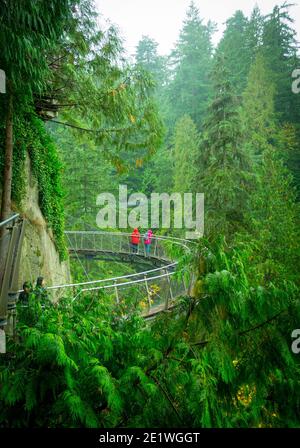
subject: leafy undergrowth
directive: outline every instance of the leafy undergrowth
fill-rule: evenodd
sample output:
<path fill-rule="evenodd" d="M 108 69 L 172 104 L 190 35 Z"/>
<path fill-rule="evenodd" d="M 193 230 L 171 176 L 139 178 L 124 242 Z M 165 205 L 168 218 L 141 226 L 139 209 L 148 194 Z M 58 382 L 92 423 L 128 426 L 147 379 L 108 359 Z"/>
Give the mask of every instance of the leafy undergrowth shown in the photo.
<path fill-rule="evenodd" d="M 66 298 L 57 305 L 42 310 L 32 296 L 29 309 L 19 311 L 17 340 L 9 342 L 8 353 L 0 358 L 0 427 L 237 427 L 298 427 L 300 422 L 299 393 L 299 357 L 291 352 L 291 332 L 300 321 L 298 291 L 293 283 L 259 285 L 254 282 L 249 265 L 251 257 L 250 249 L 229 249 L 221 246 L 202 249 L 198 264 L 200 272 L 193 297 L 182 298 L 178 307 L 171 313 L 163 314 L 150 324 L 143 321 L 137 310 L 127 304 L 117 308 L 113 299 L 103 295 L 83 297 L 72 303 Z"/>

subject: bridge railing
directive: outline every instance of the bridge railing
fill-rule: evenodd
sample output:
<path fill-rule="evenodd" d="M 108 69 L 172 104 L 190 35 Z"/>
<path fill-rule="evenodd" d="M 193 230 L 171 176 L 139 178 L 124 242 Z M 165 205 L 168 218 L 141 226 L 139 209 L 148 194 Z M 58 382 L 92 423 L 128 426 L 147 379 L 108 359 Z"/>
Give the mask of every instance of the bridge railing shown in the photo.
<path fill-rule="evenodd" d="M 5 341 L 5 333 L 12 335 L 14 334 L 16 315 L 15 311 L 16 305 L 17 295 L 15 291 L 18 289 L 18 279 L 21 251 L 23 238 L 24 236 L 25 222 L 18 213 L 13 215 L 0 223 L 0 328 L 2 336 L 2 340 Z M 2 343 L 0 349 L 1 354 L 5 352 L 5 343 L 3 341 Z"/>
<path fill-rule="evenodd" d="M 79 253 L 82 251 L 94 253 L 100 252 L 105 253 L 116 253 L 131 254 L 135 253 L 133 248 L 130 243 L 131 234 L 127 233 L 115 232 L 87 231 L 67 231 L 65 233 L 69 246 L 69 250 Z M 176 246 L 188 250 L 188 241 L 182 239 L 157 236 L 153 236 L 151 241 L 149 255 L 152 258 L 169 261 L 174 259 L 172 253 L 169 249 Z M 139 245 L 138 244 L 136 255 L 142 256 L 146 256 L 146 247 L 142 236 Z"/>
<path fill-rule="evenodd" d="M 0 322 L 5 321 L 7 315 L 9 298 L 9 292 L 13 291 L 17 289 L 17 283 L 21 249 L 24 232 L 24 221 L 21 219 L 19 214 L 14 214 L 14 215 L 5 220 L 0 223 Z"/>
<path fill-rule="evenodd" d="M 20 215 L 19 214 L 15 214 L 5 220 L 1 222 L 0 223 L 0 228 L 7 226 L 8 224 L 12 225 L 19 219 Z"/>
<path fill-rule="evenodd" d="M 130 299 L 131 303 L 136 307 L 138 306 L 143 315 L 152 314 L 169 308 L 173 304 L 177 297 L 188 293 L 188 287 L 184 280 L 178 280 L 175 276 L 175 270 L 176 264 L 173 264 L 173 271 L 170 264 L 167 268 L 163 267 L 156 270 L 148 271 L 144 273 L 138 273 L 131 276 L 126 276 L 113 279 L 105 279 L 102 283 L 98 283 L 92 286 L 85 287 L 77 293 L 79 294 L 72 299 L 75 300 L 85 293 L 93 294 L 102 291 L 109 295 L 114 297 L 117 304 L 125 303 L 126 299 Z"/>
<path fill-rule="evenodd" d="M 80 296 L 86 293 L 94 294 L 101 291 L 114 296 L 117 304 L 121 304 L 126 298 L 130 297 L 132 303 L 139 307 L 144 315 L 151 315 L 164 309 L 168 309 L 174 302 L 177 297 L 188 293 L 188 285 L 182 280 L 177 280 L 175 273 L 177 253 L 189 251 L 189 241 L 177 238 L 154 236 L 151 241 L 150 250 L 147 255 L 142 236 L 136 253 L 130 243 L 131 234 L 118 232 L 88 231 L 67 231 L 66 235 L 70 252 L 89 254 L 105 253 L 124 254 L 162 261 L 162 267 L 132 274 L 93 281 L 48 287 L 48 290 L 61 290 L 60 295 L 64 295 L 66 288 L 73 288 L 73 300 L 78 300 Z"/>

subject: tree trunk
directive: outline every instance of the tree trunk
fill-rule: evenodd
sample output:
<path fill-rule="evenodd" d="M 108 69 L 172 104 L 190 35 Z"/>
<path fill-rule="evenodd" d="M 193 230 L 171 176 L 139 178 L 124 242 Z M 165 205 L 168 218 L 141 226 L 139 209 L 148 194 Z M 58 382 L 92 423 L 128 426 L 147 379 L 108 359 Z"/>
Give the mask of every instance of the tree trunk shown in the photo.
<path fill-rule="evenodd" d="M 13 97 L 12 93 L 10 89 L 8 89 L 8 100 L 6 120 L 5 152 L 4 169 L 2 186 L 3 190 L 2 193 L 1 216 L 1 222 L 10 216 L 11 210 L 11 202 L 12 180 L 13 153 Z"/>
<path fill-rule="evenodd" d="M 7 93 L 8 97 L 7 106 L 6 123 L 5 146 L 5 152 L 4 169 L 2 185 L 2 195 L 1 212 L 0 221 L 5 220 L 9 215 L 11 211 L 11 200 L 12 178 L 13 149 L 13 99 L 11 89 L 9 88 Z M 5 238 L 7 230 L 3 225 L 0 229 L 0 295 L 2 291 L 2 281 L 3 279 L 7 253 L 7 242 Z M 0 308 L 3 308 L 3 303 L 1 303 Z M 0 299 L 4 300 L 1 296 Z"/>

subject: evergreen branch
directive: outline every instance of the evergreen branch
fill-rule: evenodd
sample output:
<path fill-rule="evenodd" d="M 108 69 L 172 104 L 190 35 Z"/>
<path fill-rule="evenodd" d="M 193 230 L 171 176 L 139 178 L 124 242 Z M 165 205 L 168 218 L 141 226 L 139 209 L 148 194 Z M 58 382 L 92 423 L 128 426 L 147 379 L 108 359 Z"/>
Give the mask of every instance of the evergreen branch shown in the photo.
<path fill-rule="evenodd" d="M 91 308 L 95 300 L 96 296 L 95 292 L 93 295 L 93 298 L 89 304 L 86 310 L 86 312 L 90 311 Z"/>
<path fill-rule="evenodd" d="M 239 333 L 239 337 L 240 336 L 244 335 L 250 332 L 260 328 L 270 323 L 274 320 L 276 319 L 282 314 L 286 311 L 288 310 L 286 309 L 284 309 L 271 318 L 259 324 L 244 331 Z"/>
<path fill-rule="evenodd" d="M 179 422 L 183 424 L 183 421 L 180 415 L 177 410 L 175 405 L 169 396 L 168 392 L 165 390 L 158 380 L 154 376 L 150 375 L 150 376 L 156 383 L 167 399 L 167 400 L 170 404 L 179 421 Z"/>
<path fill-rule="evenodd" d="M 49 61 L 48 66 L 50 67 L 52 66 L 57 62 L 67 57 L 68 55 L 68 54 L 66 51 L 65 54 L 51 61 Z"/>
<path fill-rule="evenodd" d="M 55 120 L 51 120 L 51 123 L 54 123 L 69 127 L 86 132 L 95 133 L 103 133 L 118 132 L 122 132 L 127 130 L 131 128 L 114 128 L 100 129 L 96 130 L 85 128 L 67 123 L 62 122 Z"/>
<path fill-rule="evenodd" d="M 36 102 L 36 106 L 40 108 L 44 108 L 43 107 L 48 110 L 54 109 L 54 110 L 61 107 L 70 107 L 79 106 L 79 103 L 67 103 L 63 104 L 57 103 L 47 103 L 47 101 L 45 101 L 41 100 L 41 101 Z"/>
<path fill-rule="evenodd" d="M 258 329 L 263 327 L 263 326 L 267 325 L 277 318 L 286 311 L 288 310 L 286 309 L 284 309 L 272 317 L 265 321 L 255 326 L 243 331 L 238 333 L 239 336 L 242 336 L 247 334 Z M 205 346 L 211 341 L 209 340 L 204 340 L 206 341 L 202 341 L 195 343 L 193 343 L 192 346 Z"/>
<path fill-rule="evenodd" d="M 211 341 L 209 340 L 205 340 L 207 341 L 202 341 L 195 343 L 191 344 L 191 346 L 205 346 Z"/>
<path fill-rule="evenodd" d="M 163 360 L 165 361 L 168 357 L 171 352 L 172 352 L 173 348 L 173 340 L 172 342 L 166 350 L 163 355 Z M 160 364 L 161 366 L 161 361 L 159 361 L 152 366 L 147 369 L 145 373 L 147 375 L 152 371 L 156 369 Z"/>

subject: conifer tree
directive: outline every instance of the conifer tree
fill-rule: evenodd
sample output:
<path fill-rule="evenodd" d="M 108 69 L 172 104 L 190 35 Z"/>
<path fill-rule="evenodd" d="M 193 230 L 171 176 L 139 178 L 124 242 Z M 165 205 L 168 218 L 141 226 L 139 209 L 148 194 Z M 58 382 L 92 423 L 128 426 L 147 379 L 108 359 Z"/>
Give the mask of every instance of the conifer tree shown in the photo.
<path fill-rule="evenodd" d="M 297 254 L 299 250 L 299 235 L 298 231 L 299 211 L 295 202 L 296 198 L 291 174 L 284 165 L 289 156 L 288 141 L 294 150 L 295 144 L 294 140 L 288 139 L 288 128 L 280 128 L 279 122 L 276 118 L 274 102 L 275 90 L 270 81 L 270 76 L 263 59 L 263 55 L 259 55 L 251 69 L 248 84 L 244 94 L 243 113 L 245 124 L 245 144 L 249 152 L 260 156 L 256 160 L 255 168 L 257 184 L 250 197 L 249 210 L 247 218 L 251 235 L 257 242 L 258 249 L 257 254 L 261 268 L 264 266 L 268 276 L 279 276 L 281 280 L 296 270 L 299 262 Z"/>
<path fill-rule="evenodd" d="M 212 44 L 211 39 L 214 27 L 210 22 L 206 25 L 204 25 L 198 10 L 192 1 L 189 7 L 176 47 L 171 56 L 171 64 L 173 68 L 173 80 L 170 84 L 169 89 L 169 104 L 170 109 L 171 123 L 174 124 L 178 118 L 186 114 L 190 115 L 193 120 L 199 129 L 202 123 L 205 111 L 211 91 L 211 86 L 209 76 L 211 66 L 212 52 Z"/>
<path fill-rule="evenodd" d="M 195 124 L 189 116 L 183 116 L 176 124 L 174 139 L 174 191 L 182 193 L 191 192 L 195 182 L 196 170 L 196 166 L 195 164 L 198 156 L 199 146 L 199 135 Z"/>
<path fill-rule="evenodd" d="M 289 12 L 290 5 L 285 3 L 282 7 L 275 6 L 272 12 L 265 20 L 263 32 L 263 50 L 269 70 L 272 71 L 272 80 L 276 86 L 275 105 L 275 109 L 281 122 L 299 123 L 300 119 L 300 96 L 293 94 L 291 87 L 292 80 L 291 75 L 294 69 L 299 66 L 298 47 L 296 36 L 296 32 L 292 25 L 294 24 Z"/>
<path fill-rule="evenodd" d="M 243 105 L 242 114 L 244 129 L 244 136 L 245 144 L 249 150 L 253 155 L 261 155 L 266 147 L 277 140 L 279 131 L 274 108 L 274 101 L 275 87 L 272 81 L 272 73 L 267 68 L 263 55 L 259 53 L 252 65 L 250 71 L 247 85 L 243 95 Z"/>
<path fill-rule="evenodd" d="M 205 193 L 205 229 L 206 235 L 215 236 L 219 233 L 223 233 L 228 237 L 232 237 L 234 233 L 243 223 L 244 219 L 243 215 L 247 206 L 247 199 L 248 191 L 251 185 L 251 158 L 244 148 L 243 143 L 241 123 L 238 107 L 238 101 L 233 91 L 223 57 L 219 55 L 216 62 L 213 74 L 214 90 L 214 98 L 209 107 L 207 117 L 204 124 L 203 134 L 201 138 L 198 167 L 198 191 Z"/>
<path fill-rule="evenodd" d="M 143 36 L 137 45 L 135 58 L 136 64 L 140 66 L 145 70 L 152 74 L 156 84 L 156 88 L 162 87 L 166 81 L 166 62 L 164 57 L 158 54 L 158 43 L 153 39 L 148 36 Z"/>
<path fill-rule="evenodd" d="M 249 24 L 248 20 L 241 11 L 237 11 L 234 16 L 227 20 L 224 34 L 216 50 L 216 55 L 221 54 L 225 57 L 224 61 L 226 69 L 233 87 L 239 95 L 245 87 L 249 66 L 249 61 L 252 50 L 249 45 L 248 32 L 248 28 Z"/>
<path fill-rule="evenodd" d="M 300 262 L 299 258 L 300 248 L 299 242 L 300 238 L 299 229 L 299 206 L 296 205 L 296 195 L 293 187 L 292 176 L 286 167 L 284 167 L 283 162 L 274 146 L 269 145 L 264 151 L 261 163 L 257 168 L 258 182 L 256 190 L 253 193 L 250 200 L 250 208 L 251 212 L 247 215 L 251 236 L 256 241 L 257 257 L 255 261 L 259 266 L 260 275 L 264 276 L 267 281 L 282 282 L 290 278 L 294 281 L 296 281 L 300 266 Z"/>
<path fill-rule="evenodd" d="M 257 5 L 254 8 L 248 21 L 248 24 L 246 30 L 246 53 L 249 58 L 249 64 L 252 64 L 254 61 L 256 56 L 262 45 L 262 39 L 264 22 L 264 18 L 261 13 Z"/>
<path fill-rule="evenodd" d="M 299 128 L 296 124 L 287 123 L 282 126 L 279 137 L 279 141 L 281 150 L 281 155 L 283 160 L 285 164 L 293 175 L 293 185 L 295 186 L 297 193 L 297 200 L 299 203 L 300 197 L 300 149 Z"/>

